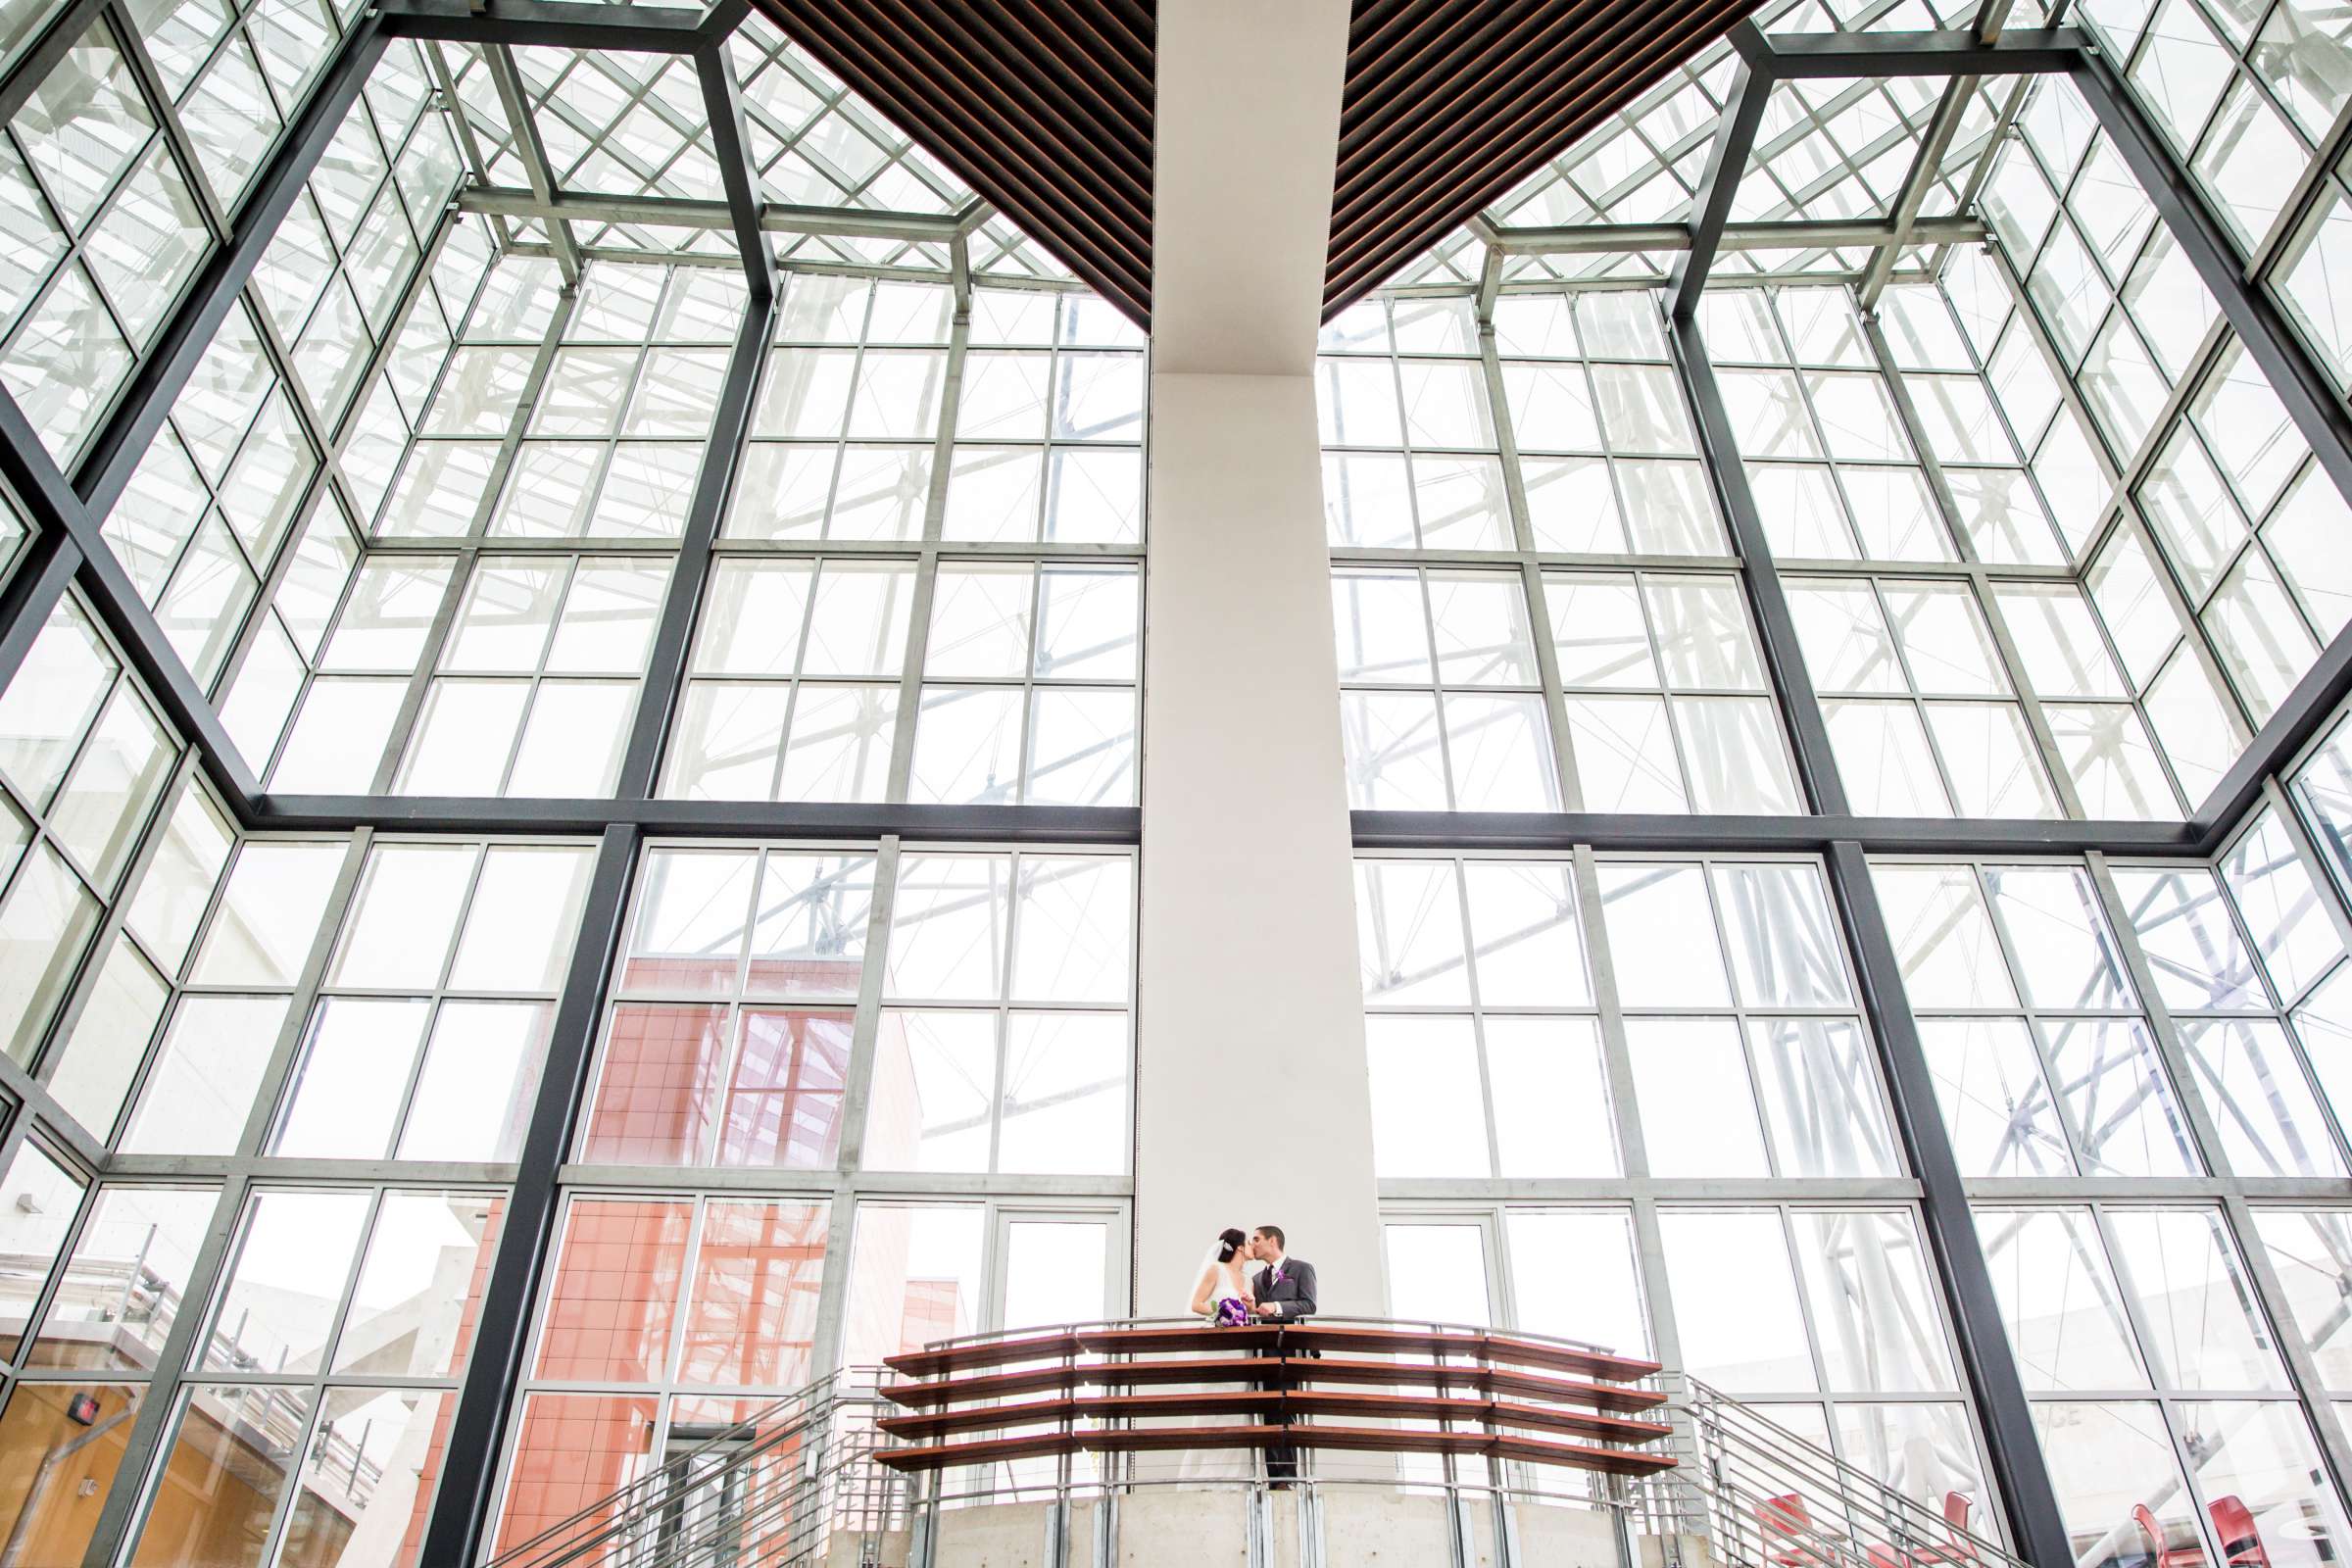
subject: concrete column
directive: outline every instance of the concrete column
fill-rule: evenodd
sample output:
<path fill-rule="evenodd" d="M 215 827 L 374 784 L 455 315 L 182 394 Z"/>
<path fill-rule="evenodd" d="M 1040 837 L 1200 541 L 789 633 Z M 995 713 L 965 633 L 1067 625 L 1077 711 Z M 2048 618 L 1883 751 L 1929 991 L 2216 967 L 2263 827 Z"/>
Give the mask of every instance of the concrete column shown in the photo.
<path fill-rule="evenodd" d="M 1324 1311 L 1373 1314 L 1383 1303 L 1348 824 L 1312 382 L 1308 376 L 1171 373 L 1152 376 L 1140 928 L 1136 1311 L 1149 1316 L 1182 1312 L 1202 1252 L 1220 1227 L 1279 1223 L 1319 1274 Z"/>

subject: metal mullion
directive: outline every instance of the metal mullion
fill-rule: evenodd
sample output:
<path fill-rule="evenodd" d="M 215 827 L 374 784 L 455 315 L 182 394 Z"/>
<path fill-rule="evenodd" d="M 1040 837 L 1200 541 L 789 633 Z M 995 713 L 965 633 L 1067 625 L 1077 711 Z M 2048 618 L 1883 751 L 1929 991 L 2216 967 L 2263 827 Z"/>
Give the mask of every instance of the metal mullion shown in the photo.
<path fill-rule="evenodd" d="M 1832 1388 L 1816 1314 L 1805 1278 L 1804 1259 L 1800 1253 L 1791 1206 L 1787 1200 L 1768 1200 L 1762 1205 L 1782 1232 L 1786 1255 L 1790 1264 L 1790 1282 L 1797 1305 L 1815 1381 L 1811 1401 L 1833 1406 L 1827 1413 L 1835 1415 Z M 1835 1449 L 1837 1438 L 1833 1422 L 1828 1446 Z"/>
<path fill-rule="evenodd" d="M 1042 628 L 1042 581 L 1045 563 L 1034 563 L 1027 567 L 1030 612 L 1022 670 L 1016 682 L 1002 683 L 1020 693 L 1014 779 L 1017 801 L 1025 804 L 1030 794 L 1037 691 L 1036 655 Z"/>
<path fill-rule="evenodd" d="M 935 600 L 944 529 L 944 518 L 964 369 L 969 350 L 969 306 L 954 312 L 935 433 L 919 551 L 916 559 L 906 645 L 903 654 L 884 801 L 905 802 L 909 796 L 930 625 Z M 861 326 L 858 365 L 861 375 L 873 300 L 868 290 L 867 322 Z M 1027 769 L 1026 748 L 1016 762 L 1016 785 Z M 846 464 L 847 421 L 839 461 Z M 1047 359 L 1050 389 L 1054 363 L 1050 352 Z"/>
<path fill-rule="evenodd" d="M 508 480 L 524 434 L 534 416 L 578 297 L 568 285 L 559 294 L 466 532 L 453 542 L 453 569 L 408 682 L 368 793 L 390 796 L 415 739 L 416 725 L 432 687 L 457 617 L 480 564 L 489 517 Z"/>
<path fill-rule="evenodd" d="M 749 300 L 733 340 L 711 424 L 680 535 L 656 632 L 640 679 L 639 694 L 612 796 L 622 800 L 651 799 L 658 789 L 664 742 L 682 701 L 689 670 L 690 645 L 702 598 L 712 577 L 713 544 L 737 477 L 769 346 L 777 304 L 773 293 Z"/>
<path fill-rule="evenodd" d="M 1446 689 L 1438 671 L 1435 619 L 1429 590 L 1427 567 L 1415 567 L 1411 569 L 1423 614 L 1424 645 L 1435 728 L 1435 743 L 1448 810 L 1462 810 L 1450 755 L 1446 707 Z"/>
<path fill-rule="evenodd" d="M 453 1404 L 443 1484 L 432 1500 L 420 1561 L 469 1561 L 485 1533 L 498 1476 L 504 1473 L 500 1428 L 519 1429 L 520 1403 L 508 1397 L 523 1368 L 534 1305 L 554 1249 L 560 1207 L 559 1173 L 579 1110 L 609 977 L 620 943 L 641 834 L 633 826 L 612 825 L 602 838 L 547 1047 L 540 1083 L 494 1263 L 482 1297 L 475 1345 Z"/>
<path fill-rule="evenodd" d="M 539 201 L 551 201 L 556 190 L 554 175 L 538 133 L 533 111 L 510 47 L 500 42 L 482 45 L 481 56 L 508 121 L 510 141 Z M 579 255 L 568 222 L 558 218 L 544 225 L 566 290 L 577 285 L 581 271 Z"/>
<path fill-rule="evenodd" d="M 425 290 L 451 234 L 462 220 L 456 214 L 444 211 L 418 244 L 418 254 L 380 335 L 375 335 L 352 400 L 335 428 L 320 424 L 325 463 L 346 490 L 350 483 L 341 473 L 340 462 L 357 428 L 366 386 L 383 370 Z M 404 460 L 415 445 L 415 431 L 406 431 L 403 443 Z M 433 378 L 436 391 L 443 374 L 437 368 Z M 403 409 L 399 413 L 405 429 L 408 416 Z M 451 334 L 454 349 L 457 333 Z"/>
<path fill-rule="evenodd" d="M 449 1000 L 446 994 L 438 993 L 429 999 L 425 1027 L 402 1086 L 399 1111 L 387 1141 L 387 1157 L 397 1159 L 411 1122 L 416 1111 L 416 1097 L 443 1011 Z"/>
<path fill-rule="evenodd" d="M 123 0 L 109 0 L 100 13 L 116 35 L 117 46 L 199 211 L 200 218 L 215 246 L 225 240 L 232 228 L 229 216 L 196 155 L 196 150 L 132 14 Z M 235 36 L 240 20 L 233 20 L 213 51 L 215 55 Z"/>
<path fill-rule="evenodd" d="M 1786 1179 L 1789 1174 L 1781 1168 L 1783 1161 L 1766 1119 L 1763 1088 L 1747 1030 L 1748 1014 L 1739 999 L 1736 979 L 1726 963 L 1727 1005 L 1697 1016 L 1728 1017 L 1733 1029 L 1747 1083 L 1751 1117 L 1767 1161 L 1767 1170 L 1776 1178 Z M 1703 856 L 1690 863 L 1698 872 L 1713 928 L 1711 933 L 1719 958 L 1729 958 L 1727 936 L 1729 929 L 1712 872 L 1716 862 L 1711 856 Z M 1853 1015 L 1850 1007 L 1829 1015 L 1844 1017 Z"/>
<path fill-rule="evenodd" d="M 1497 445 L 1507 512 L 1520 559 L 1518 563 L 1524 597 L 1530 608 L 1530 629 L 1538 681 L 1552 733 L 1551 754 L 1562 809 L 1583 810 L 1584 805 L 1572 735 L 1568 725 L 1563 692 L 1543 577 L 1536 551 L 1514 423 L 1510 414 L 1490 312 L 1477 330 L 1480 364 Z M 1418 496 L 1413 497 L 1418 539 Z M 1610 471 L 1603 458 L 1604 475 Z"/>
<path fill-rule="evenodd" d="M 2190 1506 L 2191 1523 L 2199 1548 L 2213 1550 L 2204 1509 L 2197 1505 L 2194 1457 L 2182 1440 L 2182 1428 L 2172 1407 L 2179 1400 L 2173 1385 L 2156 1377 L 2158 1367 L 2155 1349 L 2159 1343 L 2149 1328 L 2140 1299 L 2140 1290 L 2112 1233 L 2107 1200 L 2094 1200 L 2088 1205 L 2092 1226 L 2106 1254 L 2110 1275 L 2116 1284 L 2116 1305 L 2123 1313 L 2150 1384 L 2137 1397 L 2156 1404 Z M 2211 1203 L 2197 1205 L 2202 1212 L 2218 1212 Z"/>
<path fill-rule="evenodd" d="M 861 1168 L 866 1110 L 870 1100 L 880 1025 L 888 948 L 903 841 L 893 835 L 882 838 L 876 849 L 859 985 L 855 1003 L 851 1055 L 845 1074 L 842 1104 L 842 1135 L 836 1164 L 846 1175 Z"/>
<path fill-rule="evenodd" d="M 2192 186 L 2185 170 L 2112 68 L 2094 55 L 2086 55 L 2069 72 L 2117 152 L 2142 183 L 2159 216 L 2238 334 L 2244 352 L 2260 367 L 2294 423 L 2339 489 L 2352 490 L 2352 439 L 2333 377 L 2315 365 L 2294 327 L 2265 290 L 2247 287 L 2236 244 Z"/>
<path fill-rule="evenodd" d="M 2265 776 L 2261 787 L 2262 799 L 2270 806 L 2298 864 L 2314 888 L 2314 895 L 2346 954 L 2352 954 L 2352 909 L 2348 909 L 2315 839 L 2277 774 Z M 2231 844 L 2217 854 L 2217 860 L 2231 853 L 2237 845 Z M 2242 819 L 2249 827 L 2260 808 Z M 2308 997 L 2319 982 L 2314 982 L 2296 1002 Z"/>
<path fill-rule="evenodd" d="M 684 1196 L 688 1208 L 689 1229 L 680 1263 L 679 1291 L 662 1360 L 654 1378 L 664 1436 L 670 1415 L 670 1396 L 677 1391 L 678 1375 L 699 1270 L 709 1195 L 697 1192 Z M 657 1435 L 654 1451 L 662 1451 L 663 1435 Z"/>
<path fill-rule="evenodd" d="M 1918 1189 L 1913 1202 L 1949 1318 L 1948 1330 L 1958 1354 L 1962 1399 L 1973 1406 L 1979 1432 L 2008 1520 L 2010 1540 L 2032 1560 L 2070 1561 L 2073 1553 L 2041 1451 L 2014 1350 L 2008 1340 L 1985 1254 L 1975 1229 L 1966 1184 L 1961 1177 L 1892 941 L 1861 846 L 1850 841 L 1832 844 L 1824 869 L 1855 965 L 1857 999 L 1881 1056 L 1896 1131 Z"/>
<path fill-rule="evenodd" d="M 2236 1175 L 2193 1069 L 2189 1051 L 2171 1010 L 2158 992 L 2156 978 L 2103 853 L 2087 852 L 2084 858 L 2105 921 L 2114 936 L 2118 954 L 2141 1001 L 2154 1051 L 2174 1088 L 2175 1099 L 2198 1147 L 2201 1161 L 2210 1173 L 2230 1179 Z"/>
<path fill-rule="evenodd" d="M 2103 429 L 2082 392 L 2068 360 L 2025 285 L 2025 273 L 2032 265 L 2021 270 L 2002 243 L 1987 243 L 1984 250 L 2004 283 L 2011 302 L 2013 316 L 2041 358 L 2062 403 L 2088 436 L 2089 450 L 2112 493 L 2125 480 Z M 2037 453 L 2029 453 L 2012 431 L 2012 441 L 2024 457 L 2029 475 Z M 2058 218 L 2064 219 L 2063 198 L 2059 198 Z"/>
<path fill-rule="evenodd" d="M 2015 703 L 2034 740 L 2038 757 L 2061 811 L 2081 821 L 2089 817 L 2032 681 L 2022 654 L 2010 632 L 1989 576 L 1980 571 L 1970 578 L 1970 592 L 2010 686 L 2009 699 Z M 2093 619 L 2101 619 L 2092 604 Z"/>
<path fill-rule="evenodd" d="M 1966 864 L 2000 955 L 2017 1005 L 1981 1013 L 1974 1009 L 1941 1009 L 1952 1016 L 2022 1017 L 2043 1077 L 2043 1088 L 2069 1143 L 2069 1153 L 2079 1177 L 2091 1162 L 2089 1146 L 2073 1102 L 2064 1089 L 2044 1014 L 2031 1005 L 2021 978 L 2024 972 L 2017 956 L 2019 950 L 1998 902 L 1984 882 L 1983 863 L 1973 858 Z M 2117 1017 L 2129 1022 L 2143 1017 L 2136 1010 L 2111 1013 L 2060 1015 L 2071 1018 Z"/>
<path fill-rule="evenodd" d="M 2256 1220 L 2256 1211 L 2242 1196 L 2230 1195 L 2222 1200 L 2225 1227 L 2232 1233 L 2239 1258 L 2255 1291 L 2256 1308 L 2266 1320 L 2272 1342 L 2284 1366 L 2289 1391 L 2300 1406 L 2317 1442 L 2327 1475 L 2339 1498 L 2348 1492 L 2347 1477 L 2352 1477 L 2352 1443 L 2346 1440 L 2340 1422 L 2329 1418 L 2334 1400 L 2315 1354 L 2295 1321 L 2288 1294 L 2272 1261 Z"/>
<path fill-rule="evenodd" d="M 1591 974 L 1603 1069 L 1618 1147 L 1619 1166 L 1626 1178 L 1638 1181 L 1649 1175 L 1645 1137 L 1640 1120 L 1629 1038 L 1602 908 L 1596 859 L 1589 846 L 1580 846 L 1572 853 L 1571 873 L 1576 894 L 1577 917 Z"/>
<path fill-rule="evenodd" d="M 1484 1139 L 1488 1154 L 1490 1173 L 1498 1177 L 1504 1174 L 1495 1123 L 1494 1089 L 1485 1041 L 1485 1010 L 1477 978 L 1469 897 L 1460 860 L 1447 860 L 1456 894 L 1457 912 L 1465 944 L 1464 968 L 1482 1111 Z"/>
<path fill-rule="evenodd" d="M 45 1036 L 31 1056 L 35 1067 L 25 1075 L 43 1082 L 54 1074 L 56 1051 L 71 1039 L 95 993 L 104 962 L 94 960 L 119 937 L 129 938 L 127 923 L 133 898 L 128 891 L 139 886 L 168 834 L 174 801 L 182 788 L 193 788 L 198 762 L 195 748 L 184 746 L 167 773 L 156 808 L 139 834 L 121 874 L 116 896 L 104 902 L 104 912 L 87 948 L 88 955 Z M 178 975 L 168 973 L 132 938 L 135 952 L 161 975 L 167 990 L 167 1008 Z M 95 1149 L 103 1150 L 106 1130 L 91 1130 Z M 52 1102 L 47 1108 L 50 1114 L 63 1111 Z"/>
<path fill-rule="evenodd" d="M 183 1395 L 191 1388 L 191 1360 L 200 1356 L 202 1327 L 210 1323 L 210 1308 L 190 1310 L 197 1303 L 209 1303 L 221 1282 L 221 1274 L 244 1205 L 248 1186 L 242 1177 L 230 1177 L 219 1187 L 212 1222 L 188 1271 L 179 1310 L 149 1371 L 146 1401 L 138 1409 L 120 1455 L 113 1485 L 106 1494 L 81 1560 L 82 1568 L 110 1568 L 125 1556 L 133 1524 L 144 1526 L 151 1496 L 164 1485 L 165 1439 Z"/>
<path fill-rule="evenodd" d="M 310 1033 L 311 1014 L 369 853 L 374 830 L 364 827 L 353 830 L 326 906 L 330 917 L 322 920 L 294 984 L 276 1041 L 257 1081 L 256 1094 L 234 1152 L 241 1156 L 259 1155 L 274 1122 L 288 1077 Z"/>
<path fill-rule="evenodd" d="M 438 106 L 447 118 L 466 170 L 473 175 L 475 184 L 486 187 L 492 183 L 475 129 L 439 40 L 423 39 L 417 41 L 439 100 Z M 514 237 L 505 217 L 492 214 L 488 219 L 497 248 L 503 251 Z"/>
<path fill-rule="evenodd" d="M 1885 583 L 1875 575 L 1862 579 L 1887 634 L 1889 646 L 1906 688 L 1901 703 L 1912 710 L 1935 775 L 1955 814 L 1961 798 L 1929 718 L 1930 706 L 1911 667 L 1908 651 L 1894 616 L 1885 602 Z M 1832 693 L 1827 700 L 1855 700 L 1873 705 L 1889 701 L 1881 695 Z"/>

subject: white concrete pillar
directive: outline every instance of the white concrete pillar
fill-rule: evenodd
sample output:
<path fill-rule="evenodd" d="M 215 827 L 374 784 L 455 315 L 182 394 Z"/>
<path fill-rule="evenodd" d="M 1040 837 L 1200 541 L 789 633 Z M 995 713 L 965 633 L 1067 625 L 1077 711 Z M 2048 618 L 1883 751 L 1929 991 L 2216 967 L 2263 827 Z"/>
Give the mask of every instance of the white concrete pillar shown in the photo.
<path fill-rule="evenodd" d="M 1324 1311 L 1378 1314 L 1383 1300 L 1347 803 L 1313 388 L 1308 375 L 1153 374 L 1139 927 L 1138 1313 L 1181 1313 L 1202 1252 L 1220 1227 L 1279 1223 L 1318 1271 Z"/>

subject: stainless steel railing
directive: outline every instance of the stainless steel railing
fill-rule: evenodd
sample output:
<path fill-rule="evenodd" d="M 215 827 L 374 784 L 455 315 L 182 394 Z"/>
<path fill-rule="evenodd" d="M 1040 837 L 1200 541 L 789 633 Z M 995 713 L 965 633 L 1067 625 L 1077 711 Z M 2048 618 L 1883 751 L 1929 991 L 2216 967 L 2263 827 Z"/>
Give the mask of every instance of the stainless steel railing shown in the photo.
<path fill-rule="evenodd" d="M 1048 1504 L 1054 1532 L 1066 1539 L 1076 1507 L 1092 1501 L 1097 1519 L 1115 1515 L 1116 1500 L 1170 1489 L 1212 1487 L 1263 1494 L 1262 1468 L 1214 1480 L 1175 1473 L 1161 1455 L 1099 1455 L 1090 1463 L 974 1465 L 914 1479 L 878 1463 L 877 1417 L 898 1409 L 878 1389 L 879 1368 L 848 1368 L 702 1440 L 618 1491 L 501 1552 L 485 1568 L 806 1568 L 828 1563 L 925 1563 L 936 1552 L 943 1517 L 955 1510 L 1018 1502 Z M 1973 1530 L 1955 1524 L 1938 1505 L 1901 1491 L 1703 1382 L 1667 1372 L 1651 1382 L 1666 1394 L 1675 1470 L 1639 1479 L 1553 1471 L 1503 1460 L 1348 1468 L 1308 1455 L 1298 1488 L 1301 1517 L 1318 1518 L 1325 1503 L 1367 1490 L 1443 1498 L 1464 1546 L 1476 1512 L 1486 1510 L 1500 1561 L 1509 1561 L 1513 1511 L 1535 1506 L 1590 1509 L 1607 1516 L 1626 1568 L 1650 1560 L 1691 1568 L 1694 1549 L 1716 1568 L 2027 1568 L 1988 1534 L 1992 1499 L 1971 1496 Z M 1384 1327 L 1454 1329 L 1462 1326 L 1382 1321 Z M 1127 1320 L 1112 1327 L 1141 1327 L 1167 1320 Z M 1087 1561 L 1084 1542 L 1065 1560 Z"/>

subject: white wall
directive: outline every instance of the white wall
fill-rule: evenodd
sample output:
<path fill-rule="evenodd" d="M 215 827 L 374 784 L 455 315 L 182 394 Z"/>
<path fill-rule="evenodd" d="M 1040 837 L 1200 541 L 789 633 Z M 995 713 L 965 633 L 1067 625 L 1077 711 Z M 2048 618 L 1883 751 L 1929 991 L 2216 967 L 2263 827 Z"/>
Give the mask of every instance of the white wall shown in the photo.
<path fill-rule="evenodd" d="M 1324 1310 L 1377 1314 L 1383 1301 L 1344 767 L 1312 382 L 1304 375 L 1153 374 L 1152 381 L 1139 968 L 1138 1314 L 1162 1315 L 1184 1310 L 1194 1271 L 1218 1228 L 1277 1222 L 1319 1273 Z"/>

